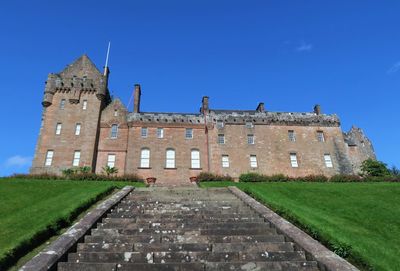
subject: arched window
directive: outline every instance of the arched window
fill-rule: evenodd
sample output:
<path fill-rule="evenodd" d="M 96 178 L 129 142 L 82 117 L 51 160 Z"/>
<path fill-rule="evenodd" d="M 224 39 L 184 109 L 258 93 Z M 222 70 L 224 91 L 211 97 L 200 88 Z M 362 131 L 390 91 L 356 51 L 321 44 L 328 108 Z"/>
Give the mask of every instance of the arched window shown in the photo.
<path fill-rule="evenodd" d="M 173 149 L 167 149 L 166 152 L 166 168 L 175 168 L 175 150 Z"/>
<path fill-rule="evenodd" d="M 140 167 L 143 168 L 149 168 L 150 166 L 150 150 L 147 148 L 145 148 L 141 150 L 140 163 Z"/>
<path fill-rule="evenodd" d="M 198 169 L 200 168 L 200 154 L 199 150 L 195 149 L 191 150 L 191 168 Z"/>

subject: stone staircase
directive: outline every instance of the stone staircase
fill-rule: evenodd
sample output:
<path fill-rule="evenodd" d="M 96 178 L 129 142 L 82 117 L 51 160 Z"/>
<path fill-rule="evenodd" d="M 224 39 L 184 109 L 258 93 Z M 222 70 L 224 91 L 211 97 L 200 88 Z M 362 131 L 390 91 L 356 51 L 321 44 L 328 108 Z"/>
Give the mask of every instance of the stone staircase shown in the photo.
<path fill-rule="evenodd" d="M 135 190 L 122 201 L 92 230 L 90 235 L 86 235 L 83 243 L 79 243 L 75 253 L 69 253 L 67 262 L 58 262 L 58 271 L 94 271 L 159 270 L 186 270 L 190 271 L 205 270 L 318 270 L 317 263 L 306 258 L 305 252 L 289 241 L 273 227 L 234 195 L 226 188 L 211 189 L 181 188 L 144 188 Z"/>

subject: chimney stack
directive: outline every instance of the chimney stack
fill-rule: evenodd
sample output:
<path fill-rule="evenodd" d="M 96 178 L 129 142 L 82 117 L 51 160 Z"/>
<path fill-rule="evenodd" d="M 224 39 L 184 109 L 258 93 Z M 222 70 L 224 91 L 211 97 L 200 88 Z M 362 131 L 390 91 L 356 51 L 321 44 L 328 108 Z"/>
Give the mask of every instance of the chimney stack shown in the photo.
<path fill-rule="evenodd" d="M 135 84 L 134 87 L 134 102 L 133 113 L 139 113 L 140 111 L 140 102 L 141 92 L 141 88 L 139 84 Z"/>
<path fill-rule="evenodd" d="M 265 110 L 264 103 L 262 102 L 260 102 L 257 107 L 256 110 L 258 112 L 263 112 L 261 113 L 265 112 Z"/>
<path fill-rule="evenodd" d="M 321 110 L 321 106 L 318 104 L 314 106 L 314 112 L 316 115 L 320 115 L 322 113 Z"/>
<path fill-rule="evenodd" d="M 208 113 L 209 111 L 209 97 L 207 96 L 203 96 L 202 101 L 202 106 L 201 111 L 204 115 L 204 113 Z"/>

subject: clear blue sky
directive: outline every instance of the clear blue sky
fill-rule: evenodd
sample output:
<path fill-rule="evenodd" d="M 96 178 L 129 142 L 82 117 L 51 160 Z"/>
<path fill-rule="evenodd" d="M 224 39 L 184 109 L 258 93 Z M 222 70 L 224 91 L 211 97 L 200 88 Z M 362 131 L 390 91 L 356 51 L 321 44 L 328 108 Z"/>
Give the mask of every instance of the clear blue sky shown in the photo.
<path fill-rule="evenodd" d="M 343 130 L 347 131 L 353 124 L 362 128 L 373 142 L 378 158 L 386 163 L 400 167 L 399 154 L 400 149 L 399 138 L 400 131 L 398 118 L 400 94 L 400 1 L 378 1 L 363 0 L 345 1 L 298 0 L 254 1 L 174 1 L 25 1 L 3 1 L 0 10 L 0 78 L 3 101 L 0 108 L 2 127 L 1 131 L 0 175 L 27 171 L 33 156 L 39 130 L 44 82 L 49 72 L 58 72 L 85 52 L 100 69 L 104 65 L 107 43 L 111 39 L 110 70 L 110 90 L 127 105 L 135 82 L 142 85 L 142 111 L 164 111 L 197 112 L 203 95 L 209 95 L 211 108 L 254 109 L 260 101 L 265 102 L 266 109 L 273 111 L 311 111 L 314 104 L 321 103 L 324 113 L 337 113 L 341 119 Z"/>

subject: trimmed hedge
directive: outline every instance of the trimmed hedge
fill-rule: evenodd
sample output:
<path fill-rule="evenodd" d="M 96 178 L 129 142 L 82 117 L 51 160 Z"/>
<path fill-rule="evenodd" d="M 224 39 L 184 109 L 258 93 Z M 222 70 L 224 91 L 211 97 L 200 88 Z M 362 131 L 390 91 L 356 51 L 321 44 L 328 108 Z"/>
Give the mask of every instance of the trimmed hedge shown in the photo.
<path fill-rule="evenodd" d="M 76 174 L 65 175 L 61 176 L 52 174 L 14 174 L 7 178 L 25 179 L 38 180 L 65 180 L 88 181 L 112 181 L 133 182 L 144 182 L 143 178 L 138 175 L 134 174 L 128 174 L 120 176 L 113 176 L 101 175 L 93 173 L 74 173 Z"/>
<path fill-rule="evenodd" d="M 227 175 L 219 175 L 211 173 L 205 172 L 201 172 L 197 177 L 197 181 L 200 182 L 212 182 L 217 181 L 215 182 L 222 181 L 234 181 L 234 180 L 231 176 Z"/>
<path fill-rule="evenodd" d="M 335 175 L 329 178 L 323 175 L 310 175 L 302 177 L 291 177 L 280 174 L 270 176 L 257 173 L 245 173 L 240 175 L 239 180 L 241 182 L 400 182 L 400 176 L 389 176 L 373 177 L 371 176 L 363 177 L 356 175 Z"/>

